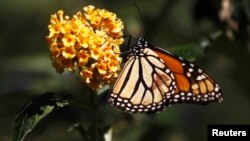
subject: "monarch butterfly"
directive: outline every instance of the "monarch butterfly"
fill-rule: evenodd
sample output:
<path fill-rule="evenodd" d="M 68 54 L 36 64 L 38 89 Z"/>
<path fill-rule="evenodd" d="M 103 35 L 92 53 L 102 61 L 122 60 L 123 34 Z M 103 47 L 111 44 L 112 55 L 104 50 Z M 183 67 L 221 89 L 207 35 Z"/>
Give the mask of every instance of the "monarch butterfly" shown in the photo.
<path fill-rule="evenodd" d="M 181 103 L 186 103 L 207 104 L 211 102 L 222 102 L 223 99 L 220 87 L 208 74 L 195 65 L 180 57 L 157 47 L 150 45 L 142 36 L 133 47 L 129 51 L 128 58 L 111 91 L 112 91 L 109 97 L 109 101 L 112 105 L 117 107 L 124 111 L 135 113 L 154 113 L 162 110 L 172 104 Z"/>

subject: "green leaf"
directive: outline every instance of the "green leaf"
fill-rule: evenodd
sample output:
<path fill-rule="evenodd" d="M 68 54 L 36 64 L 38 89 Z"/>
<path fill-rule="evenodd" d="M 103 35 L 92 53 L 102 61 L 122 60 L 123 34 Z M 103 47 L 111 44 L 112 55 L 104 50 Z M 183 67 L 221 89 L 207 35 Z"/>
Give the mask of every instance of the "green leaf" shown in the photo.
<path fill-rule="evenodd" d="M 187 44 L 173 47 L 169 49 L 169 50 L 177 55 L 182 57 L 192 62 L 193 61 L 197 60 L 196 59 L 201 57 L 204 56 L 209 46 L 211 46 L 213 42 L 219 39 L 223 34 L 223 32 L 219 30 L 219 31 L 214 32 L 201 38 L 198 42 L 192 43 Z"/>
<path fill-rule="evenodd" d="M 28 133 L 32 131 L 33 129 L 37 124 L 42 119 L 50 113 L 54 111 L 59 108 L 61 108 L 69 104 L 68 103 L 68 102 L 71 97 L 69 94 L 65 95 L 57 94 L 49 92 L 39 96 L 30 102 L 29 102 L 20 110 L 16 119 L 15 118 L 14 127 L 14 131 L 12 141 L 22 141 Z"/>
<path fill-rule="evenodd" d="M 198 58 L 204 55 L 205 51 L 204 48 L 203 48 L 198 44 L 192 43 L 194 44 L 188 44 L 174 47 L 170 49 L 169 50 L 179 56 L 181 56 L 181 57 L 186 59 L 192 62 L 193 61 L 194 61 Z"/>

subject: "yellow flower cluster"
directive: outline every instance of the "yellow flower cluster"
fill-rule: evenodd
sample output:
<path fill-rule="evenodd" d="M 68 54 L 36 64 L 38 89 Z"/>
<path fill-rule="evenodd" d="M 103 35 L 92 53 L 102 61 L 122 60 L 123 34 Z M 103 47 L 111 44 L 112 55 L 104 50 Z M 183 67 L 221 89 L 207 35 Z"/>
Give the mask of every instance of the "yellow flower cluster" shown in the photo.
<path fill-rule="evenodd" d="M 51 16 L 49 27 L 49 35 L 47 36 L 47 40 L 49 44 L 49 49 L 51 53 L 52 64 L 58 73 L 63 73 L 65 68 L 72 72 L 74 72 L 77 68 L 81 77 L 93 90 L 99 88 L 105 84 L 109 84 L 113 79 L 117 77 L 120 67 L 121 59 L 119 56 L 119 46 L 124 42 L 123 36 L 123 32 L 124 26 L 122 21 L 117 17 L 115 13 L 110 12 L 104 9 L 98 9 L 93 6 L 87 6 L 83 8 L 83 12 L 78 12 L 70 18 L 69 16 L 64 16 L 64 12 L 60 10 L 55 14 Z"/>

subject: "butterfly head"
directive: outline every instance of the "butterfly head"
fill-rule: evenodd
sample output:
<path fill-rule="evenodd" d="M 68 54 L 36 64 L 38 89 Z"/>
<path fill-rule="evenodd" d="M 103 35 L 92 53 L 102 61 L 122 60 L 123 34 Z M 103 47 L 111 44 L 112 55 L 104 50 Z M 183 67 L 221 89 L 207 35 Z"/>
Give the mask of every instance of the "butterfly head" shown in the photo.
<path fill-rule="evenodd" d="M 128 57 L 133 56 L 142 56 L 145 54 L 142 53 L 144 49 L 144 48 L 148 47 L 148 42 L 142 37 L 140 37 L 137 41 L 137 43 L 130 49 L 130 53 Z"/>
<path fill-rule="evenodd" d="M 142 47 L 147 47 L 148 46 L 148 42 L 146 41 L 144 37 L 140 37 L 137 42 L 137 46 Z"/>

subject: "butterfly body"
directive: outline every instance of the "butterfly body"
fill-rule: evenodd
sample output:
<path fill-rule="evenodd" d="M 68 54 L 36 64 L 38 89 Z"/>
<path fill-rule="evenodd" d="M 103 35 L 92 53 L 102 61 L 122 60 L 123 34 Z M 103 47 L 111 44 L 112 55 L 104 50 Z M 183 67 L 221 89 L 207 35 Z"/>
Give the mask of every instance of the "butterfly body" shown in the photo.
<path fill-rule="evenodd" d="M 125 111 L 136 113 L 138 112 L 143 113 L 154 113 L 163 110 L 171 104 L 180 103 L 189 103 L 206 104 L 215 101 L 222 102 L 222 97 L 220 88 L 213 79 L 195 65 L 169 52 L 159 48 L 154 47 L 146 42 L 143 38 L 139 38 L 137 44 L 130 49 L 130 53 L 127 58 L 127 60 L 114 86 L 110 95 L 109 100 L 113 105 Z"/>

